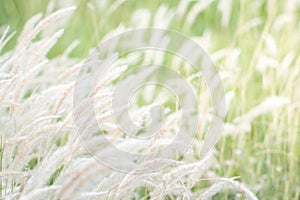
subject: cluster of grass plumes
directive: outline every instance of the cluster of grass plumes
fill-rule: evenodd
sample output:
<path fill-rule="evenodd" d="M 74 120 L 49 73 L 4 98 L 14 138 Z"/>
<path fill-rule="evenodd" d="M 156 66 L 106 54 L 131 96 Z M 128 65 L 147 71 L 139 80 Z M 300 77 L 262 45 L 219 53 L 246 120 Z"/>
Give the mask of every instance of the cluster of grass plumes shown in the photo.
<path fill-rule="evenodd" d="M 299 199 L 300 193 L 299 186 L 299 118 L 300 114 L 299 104 L 300 94 L 297 85 L 300 75 L 299 65 L 300 61 L 298 45 L 300 41 L 298 5 L 297 1 L 287 3 L 256 1 L 250 2 L 242 1 L 238 3 L 224 0 L 195 2 L 182 0 L 175 5 L 160 5 L 154 8 L 133 10 L 131 18 L 106 36 L 132 28 L 150 26 L 180 30 L 189 35 L 207 49 L 218 66 L 226 91 L 227 115 L 222 138 L 214 151 L 205 159 L 199 160 L 199 152 L 201 148 L 201 138 L 196 138 L 192 147 L 179 159 L 173 161 L 171 165 L 159 171 L 145 174 L 137 173 L 121 173 L 102 165 L 91 156 L 83 147 L 76 131 L 73 116 L 73 91 L 77 74 L 84 61 L 68 56 L 78 44 L 76 40 L 64 52 L 50 59 L 45 56 L 63 34 L 65 30 L 56 30 L 50 34 L 44 34 L 46 29 L 63 18 L 67 24 L 70 14 L 74 11 L 74 7 L 62 9 L 43 18 L 39 13 L 27 21 L 13 49 L 0 55 L 0 107 L 1 159 L 1 198 L 6 199 L 169 199 L 208 199 L 214 196 L 219 197 L 257 199 L 256 195 L 264 199 Z M 127 68 L 120 67 L 106 76 L 108 82 L 100 83 L 95 92 L 97 120 L 105 121 L 106 137 L 122 145 L 125 149 L 138 148 L 137 144 L 120 136 L 120 131 L 111 121 L 109 112 L 111 108 L 107 102 L 111 97 L 110 81 L 117 79 L 119 74 Z M 199 108 L 207 121 L 199 132 L 204 132 L 210 118 L 207 114 L 209 105 L 209 96 L 201 88 Z M 125 1 L 117 1 L 111 4 L 107 3 L 90 3 L 88 7 L 93 10 L 102 9 L 107 6 L 112 13 L 127 6 Z M 166 137 L 158 138 L 157 145 L 162 145 L 179 125 L 176 112 L 168 116 L 171 125 L 164 130 Z M 15 33 L 5 26 L 1 31 L 0 52 Z M 191 72 L 185 74 L 195 88 L 199 87 L 198 82 L 193 82 L 198 75 Z M 134 116 L 144 116 L 149 107 L 144 106 Z M 155 160 L 145 162 L 140 168 L 155 166 Z M 90 146 L 102 141 L 98 134 L 97 140 L 90 139 Z M 147 58 L 162 58 L 150 52 Z M 91 131 L 95 125 L 90 125 L 87 120 L 87 131 Z M 96 150 L 101 154 L 106 148 Z M 126 64 L 126 60 L 121 60 L 119 64 Z M 94 18 L 97 25 L 97 14 Z"/>
<path fill-rule="evenodd" d="M 202 177 L 209 163 L 208 159 L 198 161 L 191 155 L 185 158 L 187 162 L 174 160 L 171 166 L 158 172 L 137 174 L 133 171 L 127 174 L 117 172 L 102 165 L 98 162 L 84 150 L 76 133 L 72 119 L 72 94 L 74 86 L 74 76 L 81 66 L 80 62 L 68 58 L 68 51 L 56 58 L 48 60 L 45 56 L 62 34 L 63 30 L 58 31 L 50 37 L 45 37 L 38 40 L 34 40 L 38 33 L 42 31 L 47 25 L 68 14 L 76 8 L 71 7 L 57 11 L 40 21 L 40 15 L 36 15 L 27 22 L 15 48 L 1 56 L 1 136 L 2 164 L 1 177 L 2 181 L 1 194 L 4 199 L 40 199 L 107 198 L 119 199 L 130 198 L 144 198 L 161 199 L 167 196 L 171 198 L 186 198 L 193 199 L 197 197 L 205 199 L 219 191 L 211 187 L 200 193 L 201 187 L 195 187 Z M 108 86 L 125 68 L 111 72 L 104 79 L 95 89 L 95 97 L 96 101 L 95 112 L 101 112 L 97 119 L 104 121 L 111 109 L 106 98 L 111 98 L 110 91 Z M 232 184 L 232 187 L 248 195 L 250 199 L 255 199 L 254 195 L 244 187 Z M 115 133 L 120 131 L 112 124 L 107 129 L 112 136 L 116 137 Z M 11 36 L 7 34 L 7 28 L 0 43 L 4 45 Z M 163 131 L 167 133 L 172 126 L 177 126 L 173 120 Z M 132 148 L 132 141 L 123 139 L 122 144 Z M 86 131 L 92 131 L 87 113 Z M 155 164 L 155 160 L 145 162 L 145 166 L 150 167 Z M 220 179 L 222 183 L 237 183 L 232 180 Z M 85 104 L 78 108 L 79 112 L 83 112 Z M 99 149 L 100 153 L 105 153 L 105 149 Z M 91 138 L 91 143 L 99 140 Z M 219 180 L 215 176 L 214 181 Z"/>

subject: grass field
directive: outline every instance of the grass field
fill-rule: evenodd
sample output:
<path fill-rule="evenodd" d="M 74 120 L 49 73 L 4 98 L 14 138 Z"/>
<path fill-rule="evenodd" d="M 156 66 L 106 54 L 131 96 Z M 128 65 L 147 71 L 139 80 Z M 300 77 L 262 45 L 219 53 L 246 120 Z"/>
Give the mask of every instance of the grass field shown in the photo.
<path fill-rule="evenodd" d="M 0 125 L 1 141 L 0 178 L 2 179 L 1 192 L 2 199 L 210 199 L 300 199 L 300 29 L 300 0 L 281 1 L 215 0 L 204 1 L 188 0 L 148 1 L 126 0 L 92 0 L 44 1 L 0 0 Z M 202 138 L 197 138 L 191 150 L 180 158 L 179 162 L 153 174 L 136 175 L 132 174 L 126 175 L 103 167 L 85 152 L 78 139 L 72 117 L 73 91 L 77 73 L 84 60 L 88 57 L 90 50 L 94 48 L 110 34 L 141 27 L 157 27 L 178 31 L 191 38 L 202 46 L 208 53 L 216 65 L 222 79 L 226 95 L 227 112 L 221 137 L 208 159 L 200 160 L 197 150 Z M 201 103 L 199 106 L 205 114 L 209 105 L 208 95 L 201 95 L 197 83 L 192 83 L 198 91 Z M 100 101 L 100 117 L 109 111 L 104 99 Z M 109 125 L 105 133 L 98 133 L 113 138 L 117 131 Z M 112 81 L 98 95 L 106 95 L 111 89 Z M 194 74 L 178 67 L 180 72 L 188 77 Z M 140 100 L 137 106 L 148 109 L 142 105 L 146 100 Z M 165 57 L 163 63 L 175 62 Z M 159 96 L 159 90 L 154 90 L 153 96 Z M 170 102 L 171 111 L 175 106 Z M 51 15 L 59 9 L 63 10 Z M 171 128 L 166 131 L 173 132 Z"/>

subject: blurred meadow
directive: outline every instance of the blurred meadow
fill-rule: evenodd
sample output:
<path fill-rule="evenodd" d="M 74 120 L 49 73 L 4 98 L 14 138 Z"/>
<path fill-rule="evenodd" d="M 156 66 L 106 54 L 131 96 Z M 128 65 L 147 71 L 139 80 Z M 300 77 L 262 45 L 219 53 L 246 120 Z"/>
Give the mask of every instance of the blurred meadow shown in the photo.
<path fill-rule="evenodd" d="M 50 194 L 39 199 L 68 199 L 70 194 L 66 192 L 69 186 L 62 178 L 68 176 L 68 165 L 76 166 L 76 159 L 79 153 L 68 160 L 62 160 L 54 164 L 44 182 L 34 186 L 34 176 L 37 177 L 49 156 L 54 156 L 57 148 L 62 147 L 68 148 L 69 141 L 76 141 L 75 136 L 71 136 L 71 123 L 68 118 L 71 102 L 62 98 L 74 78 L 56 80 L 75 66 L 88 56 L 91 49 L 95 48 L 107 34 L 140 27 L 152 27 L 165 28 L 178 31 L 193 39 L 205 49 L 215 63 L 222 77 L 226 95 L 227 112 L 223 131 L 210 159 L 211 164 L 204 170 L 202 180 L 213 180 L 221 177 L 231 180 L 210 183 L 196 182 L 190 186 L 188 181 L 177 182 L 183 187 L 183 191 L 167 193 L 167 189 L 178 190 L 171 183 L 164 188 L 166 194 L 158 197 L 154 195 L 160 191 L 154 186 L 134 186 L 124 190 L 128 199 L 242 199 L 246 197 L 250 199 L 283 199 L 300 200 L 300 194 L 300 0 L 253 1 L 239 0 L 173 0 L 163 1 L 153 0 L 149 1 L 127 0 L 68 0 L 64 1 L 52 0 L 0 0 L 0 39 L 0 61 L 1 151 L 1 169 L 0 176 L 2 180 L 1 193 L 2 199 L 35 199 L 43 189 Z M 75 10 L 50 23 L 34 37 L 28 47 L 53 36 L 61 29 L 65 30 L 39 60 L 31 66 L 23 67 L 29 70 L 45 60 L 49 60 L 48 66 L 36 73 L 30 80 L 26 89 L 18 89 L 26 81 L 20 78 L 12 63 L 16 63 L 21 66 L 27 60 L 17 60 L 19 56 L 20 37 L 26 23 L 33 16 L 41 12 L 42 16 L 27 27 L 32 29 L 39 21 L 55 11 L 70 6 L 76 6 Z M 27 100 L 37 97 L 52 86 L 57 86 L 57 95 L 50 92 L 51 96 L 40 108 L 41 114 L 31 114 L 30 107 L 21 109 L 20 105 L 26 104 Z M 54 131 L 47 125 L 60 124 L 54 135 L 43 136 L 41 140 L 45 145 L 45 149 L 38 145 L 39 139 L 34 139 L 32 147 L 19 146 L 23 137 L 30 137 L 31 131 L 45 130 Z M 97 184 L 97 189 L 90 191 L 85 199 L 117 199 L 120 197 L 100 193 L 105 186 Z M 161 185 L 164 174 L 175 169 L 174 167 L 149 180 Z M 35 118 L 41 117 L 43 123 L 32 129 L 27 128 Z M 47 111 L 54 109 L 55 105 L 59 105 L 52 117 Z M 189 161 L 188 157 L 186 163 L 193 163 L 197 156 Z M 13 33 L 14 33 L 4 46 L 5 39 Z M 235 185 L 233 189 L 226 186 L 231 184 Z M 233 176 L 237 182 L 230 183 Z M 31 54 L 35 49 L 31 49 L 27 55 Z"/>

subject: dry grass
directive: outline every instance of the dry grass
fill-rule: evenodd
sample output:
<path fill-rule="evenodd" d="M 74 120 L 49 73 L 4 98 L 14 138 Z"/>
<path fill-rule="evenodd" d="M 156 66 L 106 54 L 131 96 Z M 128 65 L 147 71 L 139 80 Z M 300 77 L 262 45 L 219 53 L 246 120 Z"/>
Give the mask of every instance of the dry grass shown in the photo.
<path fill-rule="evenodd" d="M 199 74 L 184 69 L 187 67 L 175 58 L 169 63 L 178 63 L 175 68 L 182 73 L 195 89 L 201 101 L 199 108 L 203 120 L 193 144 L 180 159 L 171 161 L 171 165 L 154 173 L 137 173 L 158 165 L 160 159 L 146 160 L 139 166 L 133 161 L 120 160 L 120 166 L 136 166 L 135 170 L 128 173 L 122 173 L 102 165 L 90 155 L 82 145 L 81 139 L 90 145 L 94 153 L 103 157 L 112 157 L 110 150 L 105 144 L 105 137 L 121 148 L 138 152 L 150 152 L 170 142 L 175 133 L 180 127 L 177 107 L 171 108 L 166 118 L 167 122 L 157 137 L 150 141 L 141 142 L 123 136 L 122 131 L 115 125 L 111 115 L 111 104 L 113 84 L 128 67 L 126 63 L 135 62 L 135 57 L 120 58 L 116 64 L 119 68 L 109 71 L 93 92 L 97 121 L 90 120 L 94 117 L 87 109 L 89 102 L 83 102 L 79 107 L 73 108 L 73 90 L 76 83 L 76 75 L 84 61 L 68 56 L 77 45 L 76 40 L 62 55 L 49 59 L 46 55 L 63 34 L 65 30 L 58 30 L 50 36 L 37 37 L 41 32 L 75 10 L 75 7 L 63 8 L 43 18 L 40 13 L 28 20 L 13 49 L 0 55 L 0 85 L 1 181 L 0 195 L 2 199 L 207 199 L 214 197 L 219 198 L 239 199 L 243 197 L 249 199 L 269 199 L 276 198 L 299 199 L 299 136 L 300 118 L 299 101 L 300 59 L 298 45 L 300 41 L 298 1 L 289 1 L 281 8 L 273 3 L 256 1 L 250 2 L 240 1 L 241 14 L 237 16 L 234 1 L 203 1 L 195 2 L 182 0 L 174 7 L 161 6 L 153 13 L 146 10 L 135 10 L 142 15 L 140 20 L 132 19 L 133 25 L 125 28 L 121 26 L 106 34 L 104 38 L 126 29 L 136 28 L 138 21 L 142 21 L 146 27 L 152 25 L 163 28 L 173 28 L 177 26 L 193 36 L 193 26 L 197 26 L 199 16 L 206 15 L 217 9 L 222 17 L 218 20 L 223 30 L 232 31 L 231 21 L 233 17 L 239 17 L 230 42 L 223 41 L 219 33 L 215 33 L 211 30 L 204 30 L 203 35 L 191 37 L 207 49 L 218 66 L 226 91 L 227 114 L 222 139 L 206 159 L 200 159 L 200 151 L 203 140 L 200 136 L 210 123 L 211 117 L 208 112 L 210 105 L 209 94 L 203 85 L 198 85 Z M 15 34 L 7 27 L 1 32 L 0 43 L 0 52 Z M 134 120 L 147 115 L 152 104 L 141 106 L 136 104 L 138 110 L 132 114 Z M 164 55 L 145 52 L 145 59 L 154 63 L 164 61 Z M 168 101 L 156 91 L 148 89 L 148 98 L 142 100 Z M 75 126 L 73 113 L 81 113 L 85 116 L 82 127 Z M 265 16 L 251 16 L 251 11 L 260 8 L 266 9 Z M 95 122 L 102 123 L 106 133 L 91 136 L 90 132 L 97 132 L 99 126 Z M 127 1 L 116 1 L 109 7 L 113 10 L 118 10 Z M 94 9 L 101 9 L 100 5 L 89 4 Z M 80 139 L 77 133 L 78 129 L 83 131 Z M 184 22 L 182 26 L 175 23 Z M 249 10 L 242 10 L 249 6 Z"/>

